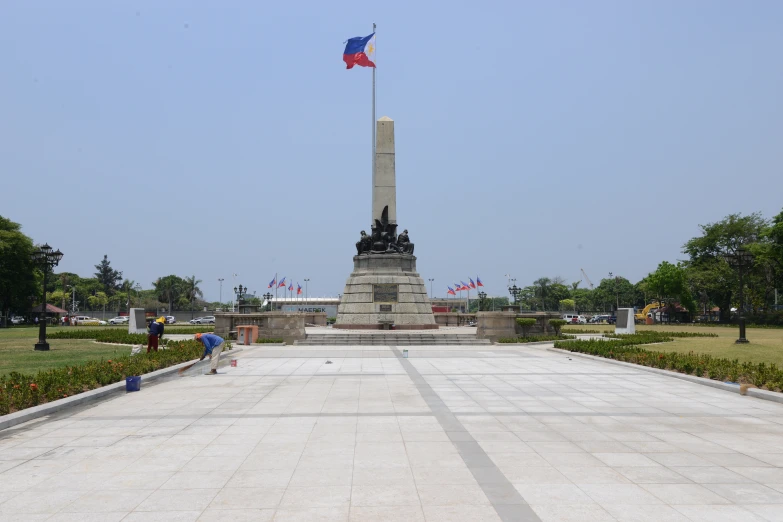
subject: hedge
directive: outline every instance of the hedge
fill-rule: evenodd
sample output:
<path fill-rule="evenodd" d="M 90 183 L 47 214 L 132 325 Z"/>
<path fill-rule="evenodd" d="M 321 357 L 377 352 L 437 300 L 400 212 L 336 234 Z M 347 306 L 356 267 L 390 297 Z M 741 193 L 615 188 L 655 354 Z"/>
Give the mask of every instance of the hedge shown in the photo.
<path fill-rule="evenodd" d="M 573 339 L 573 337 L 565 335 L 544 335 L 540 336 L 523 337 L 509 338 L 504 338 L 498 339 L 497 343 L 527 343 Z"/>
<path fill-rule="evenodd" d="M 774 391 L 783 391 L 783 371 L 774 364 L 741 362 L 737 359 L 718 358 L 706 354 L 654 351 L 643 348 L 644 344 L 670 342 L 676 337 L 714 336 L 714 334 L 695 335 L 691 333 L 679 332 L 645 332 L 641 334 L 612 336 L 611 340 L 592 339 L 588 340 L 574 340 L 566 342 L 555 342 L 555 348 L 633 363 L 717 380 L 752 384 L 758 387 Z"/>
<path fill-rule="evenodd" d="M 92 339 L 100 342 L 126 344 L 147 344 L 147 334 L 131 334 L 124 330 L 112 329 L 107 330 L 91 329 L 63 329 L 46 335 L 50 339 Z M 215 327 L 207 326 L 202 327 L 189 327 L 177 329 L 171 329 L 166 332 L 173 335 L 180 334 L 189 334 L 213 332 Z M 163 341 L 166 341 L 166 333 L 165 331 Z"/>
<path fill-rule="evenodd" d="M 34 375 L 24 375 L 16 372 L 0 377 L 0 415 L 3 415 L 70 396 L 124 380 L 128 376 L 136 376 L 199 358 L 203 352 L 203 345 L 198 341 L 169 341 L 166 350 L 129 356 L 122 356 L 111 359 L 91 361 L 78 365 L 41 371 Z"/>

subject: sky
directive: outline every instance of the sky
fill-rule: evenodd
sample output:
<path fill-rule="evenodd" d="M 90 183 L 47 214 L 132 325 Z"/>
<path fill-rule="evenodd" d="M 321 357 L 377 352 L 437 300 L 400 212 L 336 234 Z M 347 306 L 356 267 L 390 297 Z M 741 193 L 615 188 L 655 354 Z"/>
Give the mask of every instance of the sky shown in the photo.
<path fill-rule="evenodd" d="M 580 281 L 582 267 L 596 285 L 611 272 L 637 282 L 664 260 L 682 259 L 681 246 L 705 225 L 732 213 L 774 215 L 783 208 L 781 168 L 783 133 L 782 3 L 774 0 L 736 1 L 370 2 L 347 9 L 328 2 L 54 1 L 0 2 L 0 214 L 22 224 L 24 233 L 65 252 L 59 270 L 90 276 L 105 253 L 114 267 L 146 288 L 163 275 L 197 276 L 206 299 L 224 298 L 240 283 L 261 295 L 275 274 L 307 284 L 310 296 L 337 296 L 350 273 L 359 231 L 369 229 L 371 208 L 371 69 L 346 69 L 341 57 L 346 38 L 369 35 L 377 23 L 377 115 L 395 119 L 398 224 L 409 230 L 421 276 L 443 298 L 447 285 L 479 275 L 490 295 L 505 295 L 509 276 L 524 286 L 543 276 Z"/>

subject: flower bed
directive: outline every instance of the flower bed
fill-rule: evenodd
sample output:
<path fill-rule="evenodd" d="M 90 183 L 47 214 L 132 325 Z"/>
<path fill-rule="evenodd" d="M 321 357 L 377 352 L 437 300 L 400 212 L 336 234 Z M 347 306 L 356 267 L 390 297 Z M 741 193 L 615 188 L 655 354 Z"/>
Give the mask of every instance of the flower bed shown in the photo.
<path fill-rule="evenodd" d="M 122 356 L 107 360 L 92 361 L 79 365 L 53 369 L 39 372 L 35 375 L 24 375 L 16 372 L 0 377 L 0 416 L 87 391 L 124 380 L 127 376 L 136 376 L 199 358 L 203 352 L 203 345 L 195 341 L 172 341 L 167 344 L 168 349 L 148 354 L 144 353 L 133 356 Z"/>
<path fill-rule="evenodd" d="M 643 348 L 645 344 L 670 342 L 676 337 L 712 336 L 712 334 L 696 335 L 692 333 L 675 332 L 646 332 L 629 335 L 613 335 L 610 340 L 574 340 L 566 342 L 555 342 L 555 348 L 597 356 L 722 381 L 727 381 L 750 384 L 773 391 L 783 391 L 783 371 L 773 364 L 741 362 L 737 359 L 732 360 L 691 352 L 685 354 L 674 352 L 653 351 Z"/>

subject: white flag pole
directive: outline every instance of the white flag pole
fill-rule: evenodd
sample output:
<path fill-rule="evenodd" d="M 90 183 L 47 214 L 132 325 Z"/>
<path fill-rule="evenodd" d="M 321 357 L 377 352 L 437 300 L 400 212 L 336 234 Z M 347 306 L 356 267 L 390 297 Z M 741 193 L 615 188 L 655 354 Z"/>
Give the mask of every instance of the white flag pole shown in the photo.
<path fill-rule="evenodd" d="M 372 67 L 372 142 L 371 146 L 372 158 L 372 185 L 371 190 L 374 190 L 375 185 L 376 163 L 376 67 Z M 376 24 L 373 22 L 373 35 L 376 31 Z M 375 223 L 373 221 L 374 216 L 372 216 L 372 207 L 371 210 L 371 225 Z M 373 63 L 376 63 L 377 59 L 373 55 Z M 377 50 L 375 50 L 374 55 L 377 55 Z"/>

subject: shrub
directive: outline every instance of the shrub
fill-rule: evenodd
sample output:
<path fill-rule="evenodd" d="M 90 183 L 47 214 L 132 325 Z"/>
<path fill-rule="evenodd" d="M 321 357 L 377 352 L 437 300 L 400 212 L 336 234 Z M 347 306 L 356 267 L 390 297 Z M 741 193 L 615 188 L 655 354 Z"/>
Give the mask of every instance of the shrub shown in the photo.
<path fill-rule="evenodd" d="M 259 338 L 254 342 L 263 344 L 266 343 L 284 343 L 284 339 L 280 338 Z"/>
<path fill-rule="evenodd" d="M 728 380 L 734 382 L 751 383 L 758 387 L 778 391 L 783 390 L 783 371 L 775 365 L 757 364 L 713 357 L 705 354 L 654 351 L 643 348 L 645 344 L 670 342 L 675 337 L 684 337 L 695 336 L 691 333 L 659 332 L 645 332 L 636 334 L 611 336 L 609 340 L 593 339 L 587 340 L 555 341 L 555 347 L 573 352 L 578 352 L 663 369 L 719 380 Z"/>
<path fill-rule="evenodd" d="M 557 336 L 559 336 L 561 332 L 561 328 L 567 324 L 568 324 L 566 320 L 560 319 L 552 319 L 550 320 L 549 321 L 549 325 L 554 329 L 556 337 Z"/>
<path fill-rule="evenodd" d="M 524 343 L 541 342 L 548 341 L 565 340 L 574 339 L 568 336 L 562 335 L 543 335 L 541 336 L 522 337 L 508 338 L 504 338 L 498 339 L 497 343 Z"/>
<path fill-rule="evenodd" d="M 133 344 L 146 344 L 147 340 L 147 334 L 131 334 L 126 331 L 118 329 L 98 330 L 100 329 L 72 329 L 62 329 L 47 335 L 48 339 L 90 339 L 106 343 Z M 186 327 L 177 329 L 173 328 L 167 331 L 170 334 L 190 334 L 212 332 L 215 328 L 211 326 L 204 326 L 202 327 Z M 166 341 L 166 333 L 164 333 L 163 341 Z"/>
<path fill-rule="evenodd" d="M 0 377 L 0 415 L 6 414 L 87 391 L 124 380 L 126 377 L 140 375 L 177 364 L 199 358 L 203 352 L 203 346 L 195 341 L 173 341 L 168 343 L 167 349 L 133 356 L 123 356 L 105 360 L 94 360 L 78 365 L 41 371 L 34 375 L 25 375 L 15 372 Z"/>
<path fill-rule="evenodd" d="M 523 337 L 527 337 L 529 332 L 530 328 L 536 324 L 537 320 L 534 318 L 516 318 L 516 322 L 521 328 L 523 333 Z"/>

